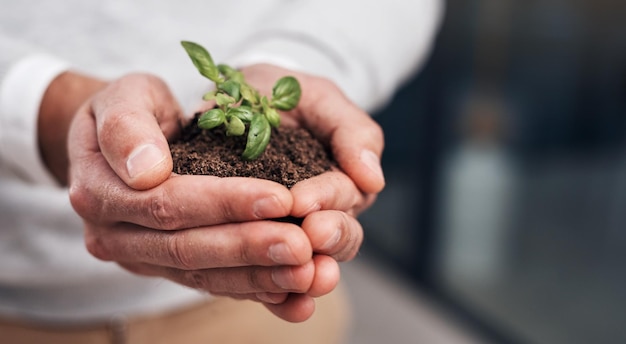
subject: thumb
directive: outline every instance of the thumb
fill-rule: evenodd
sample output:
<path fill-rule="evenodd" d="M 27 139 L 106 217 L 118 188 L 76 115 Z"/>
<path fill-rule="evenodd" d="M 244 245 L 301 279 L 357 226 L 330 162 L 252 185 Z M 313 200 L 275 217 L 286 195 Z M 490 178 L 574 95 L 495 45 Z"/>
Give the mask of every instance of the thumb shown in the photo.
<path fill-rule="evenodd" d="M 166 180 L 171 174 L 173 164 L 166 137 L 172 136 L 180 128 L 181 109 L 166 85 L 163 81 L 153 76 L 144 74 L 133 74 L 121 78 L 114 82 L 94 99 L 91 110 L 96 122 L 97 137 L 100 151 L 116 174 L 130 187 L 141 190 L 152 188 Z"/>
<path fill-rule="evenodd" d="M 303 95 L 296 113 L 300 115 L 300 121 L 316 135 L 324 141 L 329 142 L 335 158 L 344 172 L 348 175 L 364 193 L 378 193 L 385 187 L 385 180 L 380 161 L 384 146 L 384 134 L 381 127 L 367 114 L 348 99 L 337 86 L 324 79 L 303 79 Z"/>

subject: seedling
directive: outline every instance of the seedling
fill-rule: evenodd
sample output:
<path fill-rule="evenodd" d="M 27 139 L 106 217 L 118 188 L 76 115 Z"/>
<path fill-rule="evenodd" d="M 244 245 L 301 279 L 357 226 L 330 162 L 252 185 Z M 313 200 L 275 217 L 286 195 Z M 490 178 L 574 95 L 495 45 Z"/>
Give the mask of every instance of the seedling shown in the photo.
<path fill-rule="evenodd" d="M 253 160 L 257 158 L 265 151 L 270 139 L 272 127 L 278 128 L 280 124 L 280 117 L 278 110 L 287 111 L 291 110 L 297 106 L 301 95 L 301 90 L 298 80 L 291 76 L 287 76 L 278 80 L 273 87 L 271 99 L 260 95 L 256 89 L 248 84 L 241 72 L 225 64 L 216 65 L 208 51 L 198 44 L 184 40 L 181 43 L 195 66 L 201 74 L 215 83 L 215 89 L 203 96 L 204 101 L 215 100 L 216 107 L 205 112 L 198 119 L 198 126 L 203 129 L 212 129 L 224 124 L 227 136 L 239 136 L 244 135 L 248 126 L 247 142 L 241 158 L 247 160 Z"/>

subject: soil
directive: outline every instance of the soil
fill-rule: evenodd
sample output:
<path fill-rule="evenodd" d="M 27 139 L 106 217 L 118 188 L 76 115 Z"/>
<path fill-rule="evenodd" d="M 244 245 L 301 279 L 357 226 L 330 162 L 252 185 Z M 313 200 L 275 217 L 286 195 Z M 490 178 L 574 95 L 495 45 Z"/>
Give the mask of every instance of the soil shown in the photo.
<path fill-rule="evenodd" d="M 221 177 L 252 177 L 270 180 L 280 183 L 289 188 L 298 182 L 330 170 L 335 163 L 329 151 L 305 129 L 285 126 L 272 129 L 270 142 L 265 151 L 260 157 L 252 161 L 245 161 L 240 157 L 245 147 L 247 133 L 242 136 L 226 136 L 223 127 L 210 130 L 199 129 L 196 124 L 199 113 L 196 118 L 184 128 L 180 137 L 169 145 L 174 163 L 173 171 L 178 174 L 211 175 Z"/>

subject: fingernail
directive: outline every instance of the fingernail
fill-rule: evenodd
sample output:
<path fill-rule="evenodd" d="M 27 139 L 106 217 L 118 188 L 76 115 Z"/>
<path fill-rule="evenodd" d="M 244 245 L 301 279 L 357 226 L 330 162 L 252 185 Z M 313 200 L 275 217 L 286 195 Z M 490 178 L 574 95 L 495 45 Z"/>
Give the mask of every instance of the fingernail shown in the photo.
<path fill-rule="evenodd" d="M 260 293 L 256 293 L 256 297 L 263 302 L 271 304 L 279 304 L 285 301 L 285 295 L 283 294 L 272 294 L 265 292 L 258 292 Z"/>
<path fill-rule="evenodd" d="M 276 196 L 271 196 L 256 201 L 253 205 L 253 213 L 257 218 L 262 219 L 273 218 L 283 216 L 282 212 L 283 208 L 281 203 Z"/>
<path fill-rule="evenodd" d="M 293 282 L 293 275 L 289 267 L 275 267 L 272 272 L 271 277 L 274 283 L 279 287 L 286 290 L 292 290 L 296 288 L 296 286 Z"/>
<path fill-rule="evenodd" d="M 270 246 L 268 250 L 268 255 L 270 259 L 276 263 L 281 264 L 288 264 L 293 265 L 298 264 L 296 259 L 288 245 L 284 243 L 279 243 Z"/>
<path fill-rule="evenodd" d="M 143 173 L 152 169 L 161 163 L 167 158 L 158 147 L 153 144 L 145 144 L 138 147 L 130 154 L 126 163 L 127 171 L 130 177 L 133 178 Z"/>
<path fill-rule="evenodd" d="M 379 157 L 373 152 L 369 150 L 363 150 L 360 157 L 361 161 L 374 173 L 380 178 L 384 180 L 384 177 Z"/>

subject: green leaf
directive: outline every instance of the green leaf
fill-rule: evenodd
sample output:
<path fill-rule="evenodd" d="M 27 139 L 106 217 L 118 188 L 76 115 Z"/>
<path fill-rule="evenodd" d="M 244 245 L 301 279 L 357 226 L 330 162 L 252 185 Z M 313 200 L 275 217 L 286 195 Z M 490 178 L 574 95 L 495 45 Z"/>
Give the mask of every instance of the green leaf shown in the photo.
<path fill-rule="evenodd" d="M 265 116 L 254 116 L 252 120 L 248 134 L 246 146 L 242 156 L 245 160 L 253 160 L 259 157 L 265 150 L 270 139 L 271 133 L 271 127 Z"/>
<path fill-rule="evenodd" d="M 279 113 L 274 109 L 273 108 L 269 108 L 267 112 L 265 112 L 265 116 L 266 116 L 268 121 L 272 127 L 278 128 L 280 124 L 280 120 L 281 120 Z"/>
<path fill-rule="evenodd" d="M 225 64 L 220 64 L 217 66 L 219 71 L 227 78 L 231 78 L 236 72 L 237 74 L 237 70 Z"/>
<path fill-rule="evenodd" d="M 287 76 L 282 78 L 277 81 L 273 88 L 271 105 L 276 108 L 280 110 L 287 111 L 291 110 L 296 107 L 300 99 L 301 95 L 301 88 L 299 82 L 293 76 Z"/>
<path fill-rule="evenodd" d="M 245 130 L 245 126 L 241 119 L 237 117 L 232 117 L 230 121 L 230 122 L 227 123 L 226 128 L 227 128 L 226 135 L 229 136 L 240 136 L 244 134 Z"/>
<path fill-rule="evenodd" d="M 230 108 L 227 112 L 226 116 L 233 116 L 238 118 L 245 122 L 251 122 L 253 117 L 253 113 L 251 107 L 242 105 L 242 106 Z"/>
<path fill-rule="evenodd" d="M 261 103 L 263 110 L 264 113 L 267 113 L 270 108 L 269 102 L 266 96 L 262 96 L 261 101 Z"/>
<path fill-rule="evenodd" d="M 241 103 L 241 106 L 246 106 L 252 108 L 253 106 L 253 104 L 247 100 L 245 99 L 243 99 Z"/>
<path fill-rule="evenodd" d="M 225 116 L 224 112 L 220 109 L 212 109 L 202 114 L 198 120 L 198 126 L 202 129 L 212 129 L 220 125 L 225 122 Z"/>
<path fill-rule="evenodd" d="M 225 64 L 219 64 L 217 67 L 221 74 L 225 76 L 227 80 L 228 79 L 231 79 L 241 83 L 245 80 L 244 79 L 243 74 L 239 71 Z"/>
<path fill-rule="evenodd" d="M 227 106 L 236 103 L 236 101 L 234 98 L 227 94 L 222 93 L 218 93 L 215 99 L 218 106 Z"/>
<path fill-rule="evenodd" d="M 234 98 L 235 102 L 238 102 L 241 98 L 240 87 L 240 83 L 234 80 L 228 80 L 218 85 L 218 89 L 224 92 Z"/>
<path fill-rule="evenodd" d="M 204 94 L 202 98 L 205 101 L 209 101 L 215 99 L 217 92 L 217 90 L 213 90 L 215 91 L 211 91 Z"/>
<path fill-rule="evenodd" d="M 191 59 L 193 63 L 200 73 L 202 75 L 215 82 L 216 83 L 220 83 L 224 81 L 217 67 L 214 63 L 212 58 L 209 53 L 205 48 L 198 44 L 193 42 L 185 41 L 180 41 L 183 47 Z"/>
<path fill-rule="evenodd" d="M 244 83 L 246 82 L 242 83 L 240 87 L 240 91 L 244 100 L 247 100 L 249 103 L 253 104 L 257 104 L 258 102 L 258 94 L 256 90 L 246 83 Z"/>

